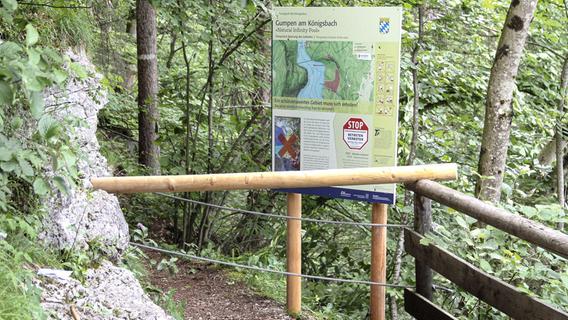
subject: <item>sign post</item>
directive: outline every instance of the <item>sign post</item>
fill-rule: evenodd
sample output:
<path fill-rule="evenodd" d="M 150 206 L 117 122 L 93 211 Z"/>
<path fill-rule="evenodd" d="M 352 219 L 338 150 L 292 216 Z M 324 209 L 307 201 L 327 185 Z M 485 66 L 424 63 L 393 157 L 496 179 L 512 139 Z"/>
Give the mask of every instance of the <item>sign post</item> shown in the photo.
<path fill-rule="evenodd" d="M 371 238 L 371 282 L 386 283 L 386 263 L 387 241 L 387 231 L 386 227 L 372 227 Z M 371 285 L 370 310 L 370 316 L 371 320 L 385 320 L 386 291 L 384 286 L 375 285 Z M 388 210 L 387 204 L 373 203 L 372 208 L 372 213 L 371 222 L 375 224 L 387 224 L 387 208 Z"/>
<path fill-rule="evenodd" d="M 293 171 L 396 166 L 397 148 L 399 82 L 402 8 L 388 7 L 342 8 L 322 7 L 276 7 L 273 14 L 272 69 L 272 166 L 274 171 Z M 372 222 L 386 223 L 387 204 L 395 204 L 395 184 L 340 187 L 336 186 L 287 189 L 280 190 L 289 193 L 288 200 L 289 216 L 297 213 L 294 194 L 308 194 L 368 202 L 373 203 Z M 386 249 L 386 227 L 373 227 L 371 275 L 372 281 L 385 283 Z M 301 226 L 299 222 L 290 220 L 288 234 L 288 271 L 301 270 L 294 262 L 301 254 L 299 235 Z M 371 320 L 384 319 L 384 286 L 372 285 L 371 290 Z M 295 300 L 300 293 L 300 282 L 295 282 L 295 276 L 288 276 L 288 311 L 294 314 L 300 311 L 300 300 Z"/>
<path fill-rule="evenodd" d="M 301 221 L 296 219 L 288 219 L 287 224 L 287 271 L 293 273 L 301 274 Z M 287 276 L 287 307 L 289 315 L 298 315 L 301 311 L 301 280 L 300 276 Z M 288 216 L 296 218 L 301 218 L 301 194 L 295 193 L 289 193 L 287 196 L 287 206 Z"/>

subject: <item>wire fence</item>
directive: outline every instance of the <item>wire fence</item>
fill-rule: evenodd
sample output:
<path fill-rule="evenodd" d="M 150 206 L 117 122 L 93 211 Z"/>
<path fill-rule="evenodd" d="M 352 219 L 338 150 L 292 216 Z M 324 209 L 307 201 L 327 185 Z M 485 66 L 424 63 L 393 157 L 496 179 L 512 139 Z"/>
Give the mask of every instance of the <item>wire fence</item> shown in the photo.
<path fill-rule="evenodd" d="M 194 260 L 228 266 L 232 267 L 252 270 L 260 272 L 264 272 L 287 276 L 297 276 L 302 278 L 337 282 L 367 285 L 374 285 L 393 288 L 414 288 L 414 286 L 399 284 L 393 284 L 376 282 L 356 279 L 349 279 L 330 277 L 295 273 L 259 267 L 257 266 L 245 265 L 232 262 L 203 257 L 156 247 L 134 242 L 130 242 L 130 244 L 144 249 L 155 251 L 167 254 L 186 258 Z"/>
<path fill-rule="evenodd" d="M 243 109 L 262 108 L 271 108 L 271 105 L 269 104 L 252 104 L 250 105 L 224 105 L 217 108 L 220 109 Z"/>
<path fill-rule="evenodd" d="M 393 288 L 414 288 L 413 286 L 401 284 L 393 284 L 376 282 L 365 280 L 339 278 L 295 273 L 242 264 L 189 254 L 134 242 L 130 242 L 130 244 L 144 249 L 151 250 L 167 254 L 186 258 L 197 261 L 205 262 L 232 267 L 276 274 L 286 276 L 296 276 L 307 279 L 357 284 L 368 285 L 374 285 Z M 262 212 L 236 208 L 199 201 L 159 192 L 155 192 L 154 194 L 172 199 L 219 209 L 253 215 L 288 220 L 298 220 L 306 222 L 335 225 L 341 225 L 363 227 L 382 227 L 403 228 L 410 227 L 410 225 L 400 224 L 381 224 L 362 222 L 317 219 L 302 217 L 293 217 L 286 215 Z"/>
<path fill-rule="evenodd" d="M 363 222 L 343 221 L 333 220 L 317 219 L 302 217 L 293 217 L 286 215 L 277 214 L 254 211 L 218 205 L 171 195 L 157 192 L 155 194 L 177 200 L 211 207 L 230 211 L 253 215 L 275 218 L 289 220 L 297 220 L 314 223 L 337 225 L 341 225 L 365 227 L 380 227 L 403 228 L 412 227 L 411 225 L 399 224 L 380 224 Z"/>

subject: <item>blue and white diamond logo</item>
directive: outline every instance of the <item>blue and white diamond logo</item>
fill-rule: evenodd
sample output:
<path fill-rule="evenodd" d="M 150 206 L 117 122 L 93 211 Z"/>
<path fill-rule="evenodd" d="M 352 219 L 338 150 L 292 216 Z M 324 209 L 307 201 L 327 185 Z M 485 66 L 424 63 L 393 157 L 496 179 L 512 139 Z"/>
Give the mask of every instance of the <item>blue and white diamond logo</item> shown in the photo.
<path fill-rule="evenodd" d="M 379 27 L 379 32 L 382 34 L 386 34 L 390 32 L 390 19 L 388 18 L 380 18 Z"/>

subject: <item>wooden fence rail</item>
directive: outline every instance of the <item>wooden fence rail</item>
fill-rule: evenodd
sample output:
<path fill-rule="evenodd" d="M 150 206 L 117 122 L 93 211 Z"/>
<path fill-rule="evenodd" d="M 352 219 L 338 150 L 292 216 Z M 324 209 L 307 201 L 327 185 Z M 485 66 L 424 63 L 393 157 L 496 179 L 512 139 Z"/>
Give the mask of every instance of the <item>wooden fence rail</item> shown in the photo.
<path fill-rule="evenodd" d="M 478 268 L 458 257 L 432 244 L 424 245 L 420 243 L 422 236 L 406 228 L 405 233 L 405 251 L 420 261 L 424 263 L 457 285 L 485 302 L 517 320 L 555 320 L 568 319 L 568 314 L 554 308 L 547 304 L 529 296 L 510 285 L 484 272 Z"/>
<path fill-rule="evenodd" d="M 442 185 L 433 181 L 426 180 L 422 180 L 411 184 L 406 184 L 407 188 L 423 196 L 431 199 L 441 204 L 445 205 L 508 233 L 553 252 L 567 259 L 568 259 L 568 235 L 521 216 L 512 214 L 503 209 L 497 208 L 492 205 Z"/>
<path fill-rule="evenodd" d="M 521 216 L 512 214 L 504 210 L 429 180 L 422 180 L 414 183 L 405 184 L 407 188 L 415 192 L 414 216 L 414 231 L 405 229 L 405 251 L 415 257 L 416 292 L 405 291 L 405 310 L 417 319 L 452 319 L 454 318 L 428 300 L 432 300 L 432 272 L 431 268 L 468 292 L 515 319 L 545 320 L 568 319 L 568 314 L 522 292 L 507 283 L 490 275 L 452 254 L 432 244 L 424 245 L 420 243 L 422 236 L 430 231 L 432 221 L 431 200 L 447 206 L 497 228 L 568 259 L 568 235 Z"/>
<path fill-rule="evenodd" d="M 414 231 L 405 229 L 405 250 L 416 258 L 416 292 L 405 290 L 405 309 L 417 319 L 455 319 L 451 315 L 432 303 L 432 268 L 465 290 L 517 320 L 526 319 L 545 320 L 568 319 L 568 314 L 519 291 L 514 287 L 488 274 L 450 253 L 431 244 L 422 245 L 419 240 L 431 230 L 432 218 L 431 204 L 433 200 L 541 247 L 568 259 L 568 235 L 523 217 L 513 214 L 427 179 L 442 180 L 454 180 L 457 176 L 457 164 L 436 164 L 417 166 L 327 170 L 292 172 L 268 172 L 175 176 L 127 177 L 104 177 L 91 179 L 92 188 L 121 193 L 144 192 L 179 192 L 319 187 L 393 183 L 406 183 L 406 187 L 415 193 L 414 210 L 415 214 Z M 386 226 L 372 226 L 372 246 L 371 279 L 376 283 L 385 283 L 386 241 Z M 288 245 L 287 249 L 288 271 L 298 275 L 301 271 L 301 222 L 297 220 L 288 220 Z M 289 275 L 288 280 L 287 300 L 289 313 L 295 314 L 301 312 L 301 284 L 299 276 Z M 371 285 L 370 315 L 373 320 L 385 320 L 384 299 L 384 286 Z M 297 194 L 288 194 L 288 216 L 301 218 L 301 196 Z M 385 224 L 387 215 L 386 205 L 373 204 L 372 223 Z"/>

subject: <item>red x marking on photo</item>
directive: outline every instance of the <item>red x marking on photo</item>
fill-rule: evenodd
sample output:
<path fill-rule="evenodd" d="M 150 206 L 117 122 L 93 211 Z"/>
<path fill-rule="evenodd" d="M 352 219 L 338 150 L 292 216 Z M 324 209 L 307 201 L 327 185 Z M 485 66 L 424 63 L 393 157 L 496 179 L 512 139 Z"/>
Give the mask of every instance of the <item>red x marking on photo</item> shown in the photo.
<path fill-rule="evenodd" d="M 279 134 L 278 138 L 280 142 L 281 142 L 283 146 L 280 150 L 279 153 L 280 157 L 282 157 L 287 153 L 291 156 L 294 160 L 297 156 L 296 150 L 293 148 L 293 144 L 297 141 L 298 137 L 294 134 L 288 139 L 282 134 Z"/>

